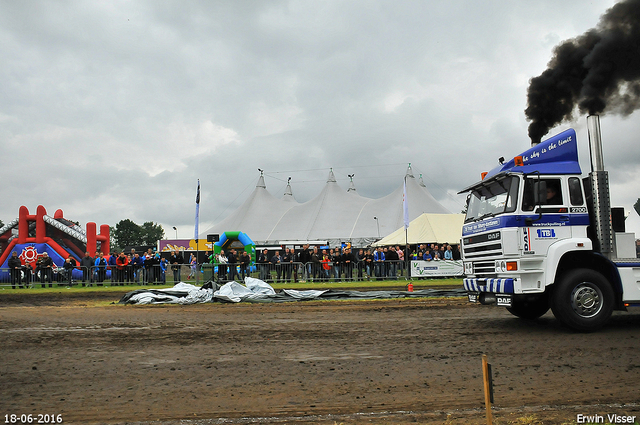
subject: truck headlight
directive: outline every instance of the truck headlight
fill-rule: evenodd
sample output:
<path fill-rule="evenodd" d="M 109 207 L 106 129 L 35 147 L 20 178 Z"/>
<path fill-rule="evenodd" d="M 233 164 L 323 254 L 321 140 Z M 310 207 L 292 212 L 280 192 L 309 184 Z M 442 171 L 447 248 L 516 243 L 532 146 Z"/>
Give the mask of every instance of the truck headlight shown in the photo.
<path fill-rule="evenodd" d="M 494 268 L 496 273 L 502 273 L 507 271 L 507 268 L 506 261 L 502 261 L 498 260 L 494 262 Z"/>
<path fill-rule="evenodd" d="M 464 271 L 465 275 L 469 275 L 473 274 L 473 263 L 471 262 L 464 262 Z"/>

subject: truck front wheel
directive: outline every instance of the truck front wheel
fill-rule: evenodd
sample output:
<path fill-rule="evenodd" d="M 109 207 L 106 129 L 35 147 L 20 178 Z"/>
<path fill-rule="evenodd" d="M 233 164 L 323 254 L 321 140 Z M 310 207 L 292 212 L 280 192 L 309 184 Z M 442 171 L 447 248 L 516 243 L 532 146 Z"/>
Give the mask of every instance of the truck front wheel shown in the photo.
<path fill-rule="evenodd" d="M 610 318 L 614 304 L 614 294 L 611 286 L 608 282 L 600 273 L 587 269 L 576 269 L 565 274 L 557 285 L 553 294 L 551 307 L 554 315 L 562 324 L 574 330 L 584 332 L 592 331 L 602 326 Z"/>
<path fill-rule="evenodd" d="M 508 311 L 515 316 L 523 319 L 530 320 L 536 319 L 544 315 L 549 309 L 549 305 L 548 298 L 545 293 L 538 297 L 524 300 L 514 300 L 513 305 L 507 308 Z"/>

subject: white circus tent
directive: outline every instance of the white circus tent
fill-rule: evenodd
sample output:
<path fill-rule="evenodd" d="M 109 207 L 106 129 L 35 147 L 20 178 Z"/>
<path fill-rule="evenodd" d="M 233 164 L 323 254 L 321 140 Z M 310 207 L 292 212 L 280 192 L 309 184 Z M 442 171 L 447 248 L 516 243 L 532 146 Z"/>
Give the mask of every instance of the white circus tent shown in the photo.
<path fill-rule="evenodd" d="M 462 228 L 465 216 L 464 214 L 433 214 L 425 213 L 411 221 L 406 232 L 403 226 L 380 240 L 374 243 L 373 246 L 382 246 L 397 245 L 404 246 L 405 242 L 412 245 L 422 243 L 438 243 L 459 244 L 462 236 Z"/>
<path fill-rule="evenodd" d="M 350 242 L 355 246 L 366 246 L 390 234 L 403 225 L 403 181 L 399 182 L 399 187 L 387 196 L 377 199 L 366 198 L 358 194 L 352 181 L 348 190 L 342 189 L 336 181 L 333 171 L 330 171 L 326 184 L 320 193 L 308 202 L 298 203 L 292 194 L 291 185 L 287 185 L 284 196 L 279 200 L 267 191 L 263 176 L 261 175 L 255 188 L 246 201 L 225 219 L 202 233 L 200 237 L 204 239 L 207 234 L 220 233 L 228 231 L 243 231 L 258 245 L 279 245 L 284 241 L 327 241 L 331 246 L 336 246 L 343 242 Z M 424 213 L 441 214 L 451 214 L 428 191 L 421 179 L 416 180 L 409 165 L 405 176 L 407 192 L 409 219 L 412 220 Z"/>

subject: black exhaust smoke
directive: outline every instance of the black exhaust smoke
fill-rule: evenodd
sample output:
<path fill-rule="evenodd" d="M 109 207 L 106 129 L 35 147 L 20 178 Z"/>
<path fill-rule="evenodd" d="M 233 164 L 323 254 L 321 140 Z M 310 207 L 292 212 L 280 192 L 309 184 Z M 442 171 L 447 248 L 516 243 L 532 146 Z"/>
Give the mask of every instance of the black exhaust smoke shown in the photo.
<path fill-rule="evenodd" d="M 528 91 L 528 104 L 525 113 L 530 123 L 528 132 L 533 144 L 539 143 L 542 137 L 554 126 L 566 120 L 570 120 L 577 106 L 581 114 L 601 114 L 612 113 L 628 115 L 640 107 L 640 0 L 626 0 L 615 5 L 603 15 L 597 27 L 574 39 L 566 41 L 554 48 L 554 55 L 547 68 L 540 76 L 531 79 Z"/>

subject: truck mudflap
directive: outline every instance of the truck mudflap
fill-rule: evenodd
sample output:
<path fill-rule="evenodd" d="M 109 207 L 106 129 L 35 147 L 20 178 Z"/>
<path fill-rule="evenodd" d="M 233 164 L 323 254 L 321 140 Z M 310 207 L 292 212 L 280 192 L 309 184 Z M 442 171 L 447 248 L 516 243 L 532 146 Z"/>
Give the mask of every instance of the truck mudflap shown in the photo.
<path fill-rule="evenodd" d="M 464 289 L 471 292 L 486 292 L 508 294 L 514 294 L 514 278 L 467 278 L 463 279 Z"/>

